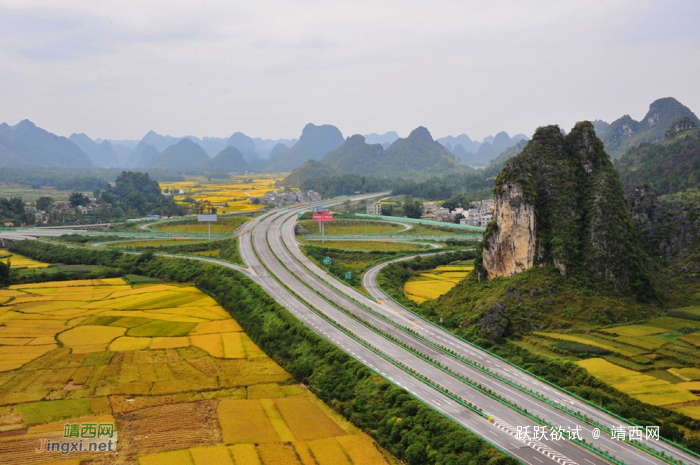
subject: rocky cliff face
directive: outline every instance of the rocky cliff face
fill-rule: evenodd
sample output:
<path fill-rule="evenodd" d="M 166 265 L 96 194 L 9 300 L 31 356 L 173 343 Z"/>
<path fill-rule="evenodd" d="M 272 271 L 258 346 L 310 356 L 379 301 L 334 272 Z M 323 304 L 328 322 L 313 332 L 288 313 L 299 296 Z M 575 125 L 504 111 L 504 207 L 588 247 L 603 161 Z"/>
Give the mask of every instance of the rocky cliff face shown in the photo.
<path fill-rule="evenodd" d="M 483 260 L 488 279 L 500 276 L 512 276 L 534 266 L 536 229 L 534 205 L 525 200 L 523 191 L 521 186 L 517 184 L 507 184 L 496 200 L 498 205 L 495 220 L 498 227 L 491 226 L 492 231 L 485 244 L 486 249 L 483 254 Z"/>
<path fill-rule="evenodd" d="M 646 252 L 664 266 L 671 266 L 700 251 L 700 205 L 692 202 L 668 204 L 661 203 L 650 186 L 644 185 L 633 187 L 628 187 L 625 191 L 626 200 L 633 219 L 638 230 L 642 246 Z"/>
<path fill-rule="evenodd" d="M 604 284 L 612 288 L 646 295 L 651 290 L 647 263 L 638 243 L 624 196 L 623 188 L 607 154 L 591 123 L 583 122 L 577 124 L 567 136 L 563 136 L 558 126 L 539 128 L 521 154 L 511 159 L 497 178 L 495 188 L 496 212 L 494 220 L 485 233 L 480 274 L 486 278 L 512 276 L 535 266 L 556 268 L 562 276 Z"/>

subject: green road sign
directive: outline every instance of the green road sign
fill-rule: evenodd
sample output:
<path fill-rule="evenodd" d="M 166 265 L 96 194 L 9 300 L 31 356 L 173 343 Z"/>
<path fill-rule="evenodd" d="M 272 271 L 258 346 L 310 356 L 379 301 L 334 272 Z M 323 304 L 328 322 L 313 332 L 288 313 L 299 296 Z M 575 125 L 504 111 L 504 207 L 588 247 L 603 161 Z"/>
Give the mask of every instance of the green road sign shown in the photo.
<path fill-rule="evenodd" d="M 352 278 L 352 274 L 351 271 L 347 271 L 345 274 L 345 280 L 350 280 Z"/>
<path fill-rule="evenodd" d="M 323 260 L 323 265 L 330 265 L 331 263 L 331 258 L 329 257 L 325 257 Z"/>

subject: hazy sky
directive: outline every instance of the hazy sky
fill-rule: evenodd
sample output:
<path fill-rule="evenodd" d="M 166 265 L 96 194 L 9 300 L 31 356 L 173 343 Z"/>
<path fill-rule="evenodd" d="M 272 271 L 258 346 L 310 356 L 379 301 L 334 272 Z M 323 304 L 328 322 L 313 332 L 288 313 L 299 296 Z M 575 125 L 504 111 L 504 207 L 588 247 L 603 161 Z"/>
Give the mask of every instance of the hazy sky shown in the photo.
<path fill-rule="evenodd" d="M 609 122 L 626 113 L 639 120 L 654 99 L 671 95 L 700 114 L 700 2 L 679 0 L 523 1 L 410 0 L 144 1 L 0 0 L 0 120 L 13 124 L 26 118 L 61 136 L 83 131 L 93 138 L 140 138 L 149 130 L 172 135 L 227 136 L 237 130 L 260 138 L 297 137 L 306 123 L 338 125 L 344 135 L 395 130 L 402 136 L 422 124 L 436 137 L 464 133 L 479 139 L 502 130 L 530 135 L 536 126 L 557 123 L 569 128 L 576 120 L 601 118 Z"/>

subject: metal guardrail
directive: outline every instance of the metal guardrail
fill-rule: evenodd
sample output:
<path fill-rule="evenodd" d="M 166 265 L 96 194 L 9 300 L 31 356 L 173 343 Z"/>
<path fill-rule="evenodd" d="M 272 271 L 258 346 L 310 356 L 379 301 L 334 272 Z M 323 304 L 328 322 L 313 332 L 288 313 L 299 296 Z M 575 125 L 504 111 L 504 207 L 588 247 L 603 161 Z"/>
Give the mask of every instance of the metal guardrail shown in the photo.
<path fill-rule="evenodd" d="M 83 230 L 76 230 L 60 229 L 56 230 L 46 229 L 18 228 L 0 228 L 0 233 L 14 233 L 23 235 L 40 237 L 49 236 L 51 232 L 60 232 L 60 235 L 79 235 L 93 237 L 108 237 L 150 239 L 156 239 L 163 238 L 167 239 L 179 237 L 198 239 L 207 239 L 209 235 L 199 233 L 143 231 L 109 231 Z M 218 234 L 212 234 L 212 238 L 222 239 L 233 236 L 227 234 L 216 233 Z M 36 235 L 31 233 L 36 231 Z"/>
<path fill-rule="evenodd" d="M 477 241 L 481 240 L 481 234 L 453 234 L 431 235 L 419 235 L 397 234 L 388 235 L 386 234 L 369 234 L 337 235 L 325 234 L 325 240 L 340 240 L 351 241 L 366 240 L 403 242 L 410 241 L 432 241 L 459 240 L 469 239 Z M 302 234 L 298 237 L 311 241 L 321 241 L 321 235 L 317 234 Z"/>
<path fill-rule="evenodd" d="M 368 218 L 391 222 L 392 220 L 401 222 L 421 224 L 433 226 L 445 227 L 472 231 L 481 233 L 485 231 L 484 227 L 457 224 L 453 223 L 448 223 L 430 220 L 401 217 L 397 217 L 378 215 L 364 214 L 356 213 L 355 216 L 363 218 Z"/>

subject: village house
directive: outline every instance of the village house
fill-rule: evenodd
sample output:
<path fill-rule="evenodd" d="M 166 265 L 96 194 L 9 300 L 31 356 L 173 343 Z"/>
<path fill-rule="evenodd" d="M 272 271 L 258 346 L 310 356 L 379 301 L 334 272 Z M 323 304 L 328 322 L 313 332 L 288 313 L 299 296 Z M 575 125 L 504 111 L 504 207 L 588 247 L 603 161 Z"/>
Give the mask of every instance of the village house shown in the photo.
<path fill-rule="evenodd" d="M 374 215 L 381 215 L 382 213 L 382 206 L 380 202 L 375 202 L 373 203 L 368 203 L 367 206 L 367 214 Z"/>

